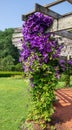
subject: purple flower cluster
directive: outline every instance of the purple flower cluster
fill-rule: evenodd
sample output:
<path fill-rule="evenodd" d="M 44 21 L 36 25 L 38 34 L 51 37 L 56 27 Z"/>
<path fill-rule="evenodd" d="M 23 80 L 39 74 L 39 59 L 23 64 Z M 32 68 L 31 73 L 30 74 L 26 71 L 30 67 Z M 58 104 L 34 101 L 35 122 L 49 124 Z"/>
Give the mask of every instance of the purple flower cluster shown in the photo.
<path fill-rule="evenodd" d="M 50 28 L 53 23 L 53 18 L 52 18 L 49 16 L 47 16 L 41 13 L 37 12 L 37 13 L 32 14 L 34 15 L 29 16 L 28 20 L 24 22 L 23 28 L 22 33 L 23 31 L 24 40 L 21 53 L 20 62 L 21 60 L 24 64 L 24 70 L 28 71 L 29 70 L 33 70 L 34 62 L 36 65 L 36 63 L 41 66 L 41 65 L 46 64 L 47 64 L 51 61 L 53 61 L 57 60 L 60 56 L 61 49 L 63 48 L 63 45 L 59 45 L 57 41 L 55 39 L 53 35 L 53 33 L 46 33 L 46 30 Z"/>
<path fill-rule="evenodd" d="M 21 53 L 22 58 L 23 56 L 23 60 L 26 60 L 30 55 L 31 57 L 31 52 L 37 53 L 36 52 L 36 51 L 40 52 L 42 55 L 42 57 L 43 55 L 46 62 L 49 60 L 46 61 L 46 57 L 48 60 L 48 52 L 52 52 L 51 46 L 52 46 L 51 42 L 49 45 L 49 39 L 51 35 L 50 33 L 46 34 L 44 34 L 47 28 L 48 28 L 52 25 L 53 21 L 53 19 L 51 17 L 47 16 L 45 16 L 41 13 L 35 13 L 34 15 L 30 16 L 28 20 L 26 21 L 25 22 L 23 26 L 23 34 L 24 38 L 23 51 Z M 56 46 L 55 44 L 54 46 Z"/>
<path fill-rule="evenodd" d="M 60 67 L 62 71 L 65 71 L 72 66 L 72 60 L 70 59 L 71 60 L 64 59 L 60 59 L 59 62 Z"/>
<path fill-rule="evenodd" d="M 60 59 L 59 62 L 60 68 L 61 66 L 62 71 L 65 71 L 66 69 L 66 59 Z"/>
<path fill-rule="evenodd" d="M 72 59 L 67 62 L 69 63 L 67 64 L 72 65 Z"/>
<path fill-rule="evenodd" d="M 44 34 L 45 30 L 47 30 L 47 28 L 48 28 L 52 25 L 53 21 L 53 19 L 51 17 L 43 15 L 44 14 L 37 12 L 39 13 L 32 14 L 34 15 L 29 16 L 28 20 L 26 21 L 25 22 L 23 26 L 23 30 L 24 38 L 25 41 L 31 41 L 32 39 L 32 37 L 33 39 L 35 35 L 36 37 L 37 33 L 39 36 L 39 33 Z"/>

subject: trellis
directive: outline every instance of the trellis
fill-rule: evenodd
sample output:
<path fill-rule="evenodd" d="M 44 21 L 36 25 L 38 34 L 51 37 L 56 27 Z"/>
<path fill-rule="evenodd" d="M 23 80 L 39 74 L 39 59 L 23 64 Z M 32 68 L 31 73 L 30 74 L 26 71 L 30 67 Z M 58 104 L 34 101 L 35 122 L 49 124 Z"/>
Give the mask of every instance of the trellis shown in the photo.
<path fill-rule="evenodd" d="M 47 31 L 54 32 L 55 32 L 56 35 L 61 36 L 67 38 L 62 40 L 67 43 L 67 45 L 66 43 L 62 53 L 63 56 L 68 56 L 68 59 L 70 55 L 72 58 L 72 43 L 71 45 L 72 41 L 72 30 L 71 32 L 72 28 L 72 12 L 62 15 L 58 14 L 58 13 L 51 10 L 50 7 L 52 7 L 66 1 L 70 3 L 71 4 L 72 4 L 72 0 L 56 0 L 56 1 L 51 3 L 44 6 L 37 4 L 35 4 L 35 10 L 31 12 L 27 13 L 29 14 L 23 15 L 22 14 L 22 19 L 23 21 L 27 19 L 29 15 L 30 15 L 36 12 L 41 12 L 45 14 L 46 15 L 48 15 L 54 18 L 54 21 L 52 27 Z M 20 50 L 21 48 L 21 43 L 18 41 L 23 38 L 23 36 L 21 30 L 23 29 L 19 28 L 18 28 L 14 30 L 16 31 L 14 32 L 12 40 L 14 45 L 18 47 Z M 68 50 L 66 53 L 63 51 Z"/>

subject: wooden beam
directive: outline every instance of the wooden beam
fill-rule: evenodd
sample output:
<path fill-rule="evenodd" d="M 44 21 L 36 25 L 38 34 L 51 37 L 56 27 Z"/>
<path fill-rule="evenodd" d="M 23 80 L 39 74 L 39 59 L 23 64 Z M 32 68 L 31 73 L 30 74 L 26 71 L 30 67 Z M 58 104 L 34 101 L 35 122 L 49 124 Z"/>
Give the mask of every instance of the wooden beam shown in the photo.
<path fill-rule="evenodd" d="M 22 44 L 21 39 L 23 39 L 23 37 L 19 36 L 21 37 L 15 38 L 12 37 L 12 44 L 20 50 L 22 49 Z"/>
<path fill-rule="evenodd" d="M 14 31 L 14 33 L 18 33 L 22 31 L 22 27 L 18 27 L 20 28 L 15 28 Z"/>
<path fill-rule="evenodd" d="M 57 19 L 54 19 L 53 25 L 49 31 L 53 31 L 52 32 L 64 30 L 71 29 L 72 27 L 72 13 L 69 13 L 62 16 L 60 14 L 60 17 L 58 13 L 58 17 L 57 14 L 56 12 L 56 14 L 52 12 L 51 13 L 50 9 L 48 13 L 48 9 L 38 4 L 36 4 L 36 11 L 42 12 L 43 13 L 47 15 L 50 15 L 51 16 L 56 18 L 57 17 Z M 53 15 L 54 15 L 55 16 L 53 16 Z"/>
<path fill-rule="evenodd" d="M 60 32 L 55 32 L 55 34 L 60 36 L 65 37 L 72 40 L 72 33 L 71 33 L 67 31 L 58 31 Z"/>
<path fill-rule="evenodd" d="M 22 44 L 20 40 L 23 39 L 22 28 L 17 28 L 16 30 L 15 28 L 14 34 L 12 36 L 12 44 L 16 46 L 17 48 L 21 48 Z"/>
<path fill-rule="evenodd" d="M 20 36 L 21 37 L 12 38 L 12 42 L 15 43 L 21 42 L 19 41 L 22 39 L 24 38 Z"/>
<path fill-rule="evenodd" d="M 12 43 L 17 46 L 18 43 L 19 45 L 20 40 L 23 39 L 22 30 L 20 29 L 19 33 L 14 33 L 12 37 Z M 72 40 L 72 33 L 67 31 L 57 31 L 59 32 L 55 32 L 55 34 L 60 36 L 65 37 Z"/>
<path fill-rule="evenodd" d="M 35 4 L 35 11 L 37 12 L 41 12 L 54 18 L 57 19 L 60 17 L 61 17 L 61 15 L 47 8 L 45 8 L 45 7 L 38 4 Z"/>
<path fill-rule="evenodd" d="M 72 14 L 70 14 L 70 15 L 59 18 L 58 20 L 54 19 L 53 25 L 51 29 L 50 30 L 50 31 L 55 32 L 56 31 L 67 30 L 72 28 Z"/>
<path fill-rule="evenodd" d="M 44 6 L 42 7 L 48 8 L 61 3 L 67 1 L 71 3 L 72 3 L 72 0 L 56 0 L 56 1 L 49 4 L 47 4 Z M 35 10 L 31 12 L 30 12 L 25 15 L 22 15 L 22 21 L 27 20 L 28 16 L 31 15 L 37 11 Z M 55 15 L 53 16 L 52 14 L 52 17 L 56 18 L 54 17 L 56 14 L 57 18 L 56 16 L 57 19 L 59 15 L 60 18 L 59 14 L 53 11 L 48 9 L 48 11 L 51 11 L 49 12 Z M 37 5 L 38 7 L 38 4 L 36 4 L 35 7 L 35 9 Z"/>
<path fill-rule="evenodd" d="M 26 14 L 27 15 L 22 15 L 22 21 L 23 21 L 27 20 L 28 16 L 33 14 L 37 11 L 33 11 Z"/>
<path fill-rule="evenodd" d="M 15 33 L 11 36 L 14 38 L 16 38 L 23 37 L 23 33 L 22 35 L 21 31 L 17 33 Z"/>
<path fill-rule="evenodd" d="M 54 6 L 63 2 L 67 0 L 56 0 L 56 1 L 49 4 L 47 4 L 43 7 L 49 7 L 47 8 Z"/>
<path fill-rule="evenodd" d="M 67 31 L 57 31 L 59 32 L 55 32 L 55 34 L 61 36 L 72 40 L 72 33 L 71 33 Z M 23 39 L 23 37 L 22 35 L 21 37 L 22 33 L 21 34 L 20 36 L 20 33 L 18 34 L 19 36 L 17 37 L 15 37 L 16 35 L 13 37 L 12 36 L 12 41 L 13 43 L 17 43 L 21 40 L 19 39 Z"/>
<path fill-rule="evenodd" d="M 35 10 L 26 14 L 27 15 L 22 15 L 22 21 L 27 20 L 28 16 L 31 15 L 36 12 L 36 8 L 38 7 L 38 4 L 35 4 Z M 57 18 L 61 16 L 61 15 L 55 12 L 48 9 L 46 10 L 49 11 L 52 15 L 52 17 Z M 50 7 L 51 6 L 62 2 L 66 0 L 58 0 L 45 6 L 43 7 Z"/>
<path fill-rule="evenodd" d="M 72 0 L 67 0 L 68 2 L 72 4 Z"/>

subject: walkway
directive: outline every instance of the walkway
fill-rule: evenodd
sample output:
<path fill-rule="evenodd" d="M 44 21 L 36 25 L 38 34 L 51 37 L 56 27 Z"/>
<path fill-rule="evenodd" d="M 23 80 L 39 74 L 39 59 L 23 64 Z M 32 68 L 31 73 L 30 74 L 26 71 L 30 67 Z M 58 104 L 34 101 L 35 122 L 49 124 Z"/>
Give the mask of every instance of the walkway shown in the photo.
<path fill-rule="evenodd" d="M 61 89 L 57 90 L 56 94 L 59 100 L 59 101 L 60 102 L 55 104 L 56 110 L 55 115 L 56 119 L 55 117 L 56 121 L 55 121 L 57 129 L 58 130 L 72 130 L 72 88 L 64 88 L 66 89 Z"/>

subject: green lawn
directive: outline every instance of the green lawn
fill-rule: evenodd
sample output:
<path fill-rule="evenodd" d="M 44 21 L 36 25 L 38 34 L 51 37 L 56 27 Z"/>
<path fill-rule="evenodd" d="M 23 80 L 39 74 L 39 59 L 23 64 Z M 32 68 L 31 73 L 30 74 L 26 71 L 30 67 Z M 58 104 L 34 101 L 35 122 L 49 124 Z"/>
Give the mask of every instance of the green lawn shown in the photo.
<path fill-rule="evenodd" d="M 28 106 L 30 106 L 30 98 L 27 89 L 29 85 L 28 84 L 28 80 L 19 79 L 9 78 L 0 78 L 0 130 L 19 130 L 22 120 L 26 119 L 26 117 L 28 113 Z"/>

